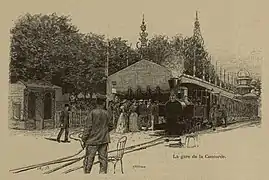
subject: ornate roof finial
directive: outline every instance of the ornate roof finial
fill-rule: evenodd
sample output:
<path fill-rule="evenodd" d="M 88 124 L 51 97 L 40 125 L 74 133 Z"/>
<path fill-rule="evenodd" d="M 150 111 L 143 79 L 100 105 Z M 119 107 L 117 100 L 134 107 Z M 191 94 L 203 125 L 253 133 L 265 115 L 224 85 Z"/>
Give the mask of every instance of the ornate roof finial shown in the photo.
<path fill-rule="evenodd" d="M 148 33 L 146 31 L 146 25 L 144 17 L 144 13 L 143 16 L 142 23 L 140 27 L 141 29 L 140 38 L 139 39 L 141 43 L 142 48 L 143 47 L 147 46 L 147 44 L 148 38 L 147 40 Z"/>
<path fill-rule="evenodd" d="M 201 33 L 200 29 L 200 25 L 198 17 L 198 11 L 196 11 L 196 16 L 195 20 L 193 33 L 195 33 L 193 35 L 196 40 L 198 40 L 199 43 L 203 44 L 204 43 Z"/>
<path fill-rule="evenodd" d="M 148 38 L 147 40 L 148 33 L 146 31 L 146 25 L 144 17 L 144 15 L 143 13 L 142 24 L 140 26 L 141 32 L 138 34 L 140 35 L 139 40 L 136 45 L 139 50 L 140 48 L 141 54 L 142 59 L 144 54 L 144 53 L 146 46 L 147 48 Z"/>

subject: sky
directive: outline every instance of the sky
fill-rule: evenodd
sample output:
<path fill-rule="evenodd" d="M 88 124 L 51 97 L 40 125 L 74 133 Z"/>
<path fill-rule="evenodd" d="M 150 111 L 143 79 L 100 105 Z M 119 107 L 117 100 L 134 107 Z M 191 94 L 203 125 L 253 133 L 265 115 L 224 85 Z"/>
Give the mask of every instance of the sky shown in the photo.
<path fill-rule="evenodd" d="M 212 56 L 213 62 L 217 61 L 228 71 L 236 71 L 240 68 L 246 68 L 252 73 L 260 73 L 266 45 L 266 40 L 265 36 L 268 31 L 266 25 L 268 15 L 265 10 L 266 6 L 262 2 L 251 0 L 190 0 L 186 1 L 180 0 L 167 0 L 163 1 L 153 0 L 81 0 L 78 1 L 62 0 L 55 1 L 51 0 L 42 1 L 27 0 L 23 1 L 16 1 L 16 7 L 10 4 L 15 1 L 9 1 L 10 9 L 6 12 L 9 19 L 7 22 L 10 27 L 14 25 L 12 21 L 25 13 L 51 13 L 55 12 L 59 15 L 70 15 L 73 24 L 77 26 L 81 32 L 86 33 L 92 32 L 105 35 L 110 38 L 120 36 L 127 40 L 134 45 L 138 40 L 142 15 L 144 14 L 148 32 L 150 38 L 154 35 L 162 34 L 171 37 L 177 34 L 181 34 L 185 36 L 191 36 L 193 32 L 193 26 L 195 18 L 195 11 L 197 10 L 199 14 L 199 18 L 202 34 L 207 49 Z"/>

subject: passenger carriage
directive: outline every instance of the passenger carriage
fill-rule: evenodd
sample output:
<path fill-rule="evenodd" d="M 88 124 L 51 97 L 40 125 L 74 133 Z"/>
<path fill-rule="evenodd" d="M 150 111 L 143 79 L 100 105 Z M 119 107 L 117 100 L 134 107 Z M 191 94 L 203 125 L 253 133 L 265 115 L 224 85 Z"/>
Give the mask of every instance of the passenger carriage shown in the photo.
<path fill-rule="evenodd" d="M 191 76 L 183 75 L 178 78 L 171 78 L 169 81 L 170 88 L 178 92 L 177 96 L 182 105 L 183 109 L 183 114 L 178 120 L 178 124 L 183 124 L 182 127 L 184 127 L 182 131 L 189 131 L 193 127 L 197 125 L 202 128 L 207 128 L 211 121 L 209 114 L 213 104 L 220 105 L 226 110 L 228 117 L 227 121 L 232 121 L 240 117 L 249 117 L 254 115 L 247 113 L 250 105 L 241 100 L 237 99 L 234 92 L 230 90 L 224 89 L 210 83 L 201 79 Z M 164 115 L 160 110 L 160 116 Z M 222 124 L 221 120 L 218 124 Z"/>

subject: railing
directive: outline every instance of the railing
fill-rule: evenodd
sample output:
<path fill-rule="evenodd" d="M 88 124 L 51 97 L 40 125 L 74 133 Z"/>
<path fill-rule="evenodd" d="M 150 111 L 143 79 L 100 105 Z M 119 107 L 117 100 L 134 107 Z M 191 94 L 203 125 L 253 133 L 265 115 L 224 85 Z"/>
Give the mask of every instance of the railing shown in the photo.
<path fill-rule="evenodd" d="M 87 111 L 77 110 L 75 111 L 73 111 L 69 113 L 69 123 L 70 127 L 79 127 L 84 125 L 85 123 L 85 119 L 87 115 Z M 58 128 L 60 125 L 60 119 L 61 111 L 57 111 L 55 115 L 55 128 Z"/>

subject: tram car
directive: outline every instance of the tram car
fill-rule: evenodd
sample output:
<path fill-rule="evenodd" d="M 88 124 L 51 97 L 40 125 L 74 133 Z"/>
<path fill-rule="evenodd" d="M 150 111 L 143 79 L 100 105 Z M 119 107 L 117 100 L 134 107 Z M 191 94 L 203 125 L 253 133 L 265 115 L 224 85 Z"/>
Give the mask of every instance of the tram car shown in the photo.
<path fill-rule="evenodd" d="M 183 75 L 179 78 L 173 78 L 169 80 L 170 91 L 171 90 L 178 92 L 177 97 L 182 106 L 182 115 L 178 118 L 179 130 L 179 134 L 186 133 L 193 131 L 194 127 L 199 128 L 200 130 L 209 128 L 211 127 L 210 110 L 214 104 L 218 106 L 219 105 L 226 110 L 228 117 L 227 122 L 232 121 L 240 117 L 248 116 L 253 116 L 253 114 L 247 115 L 249 105 L 243 101 L 236 98 L 233 92 L 209 83 L 203 80 L 187 75 Z M 160 117 L 165 117 L 165 104 L 161 104 L 158 109 L 160 109 L 159 114 Z M 222 121 L 219 119 L 217 123 L 218 125 L 222 125 Z M 164 129 L 165 124 L 161 125 Z"/>

